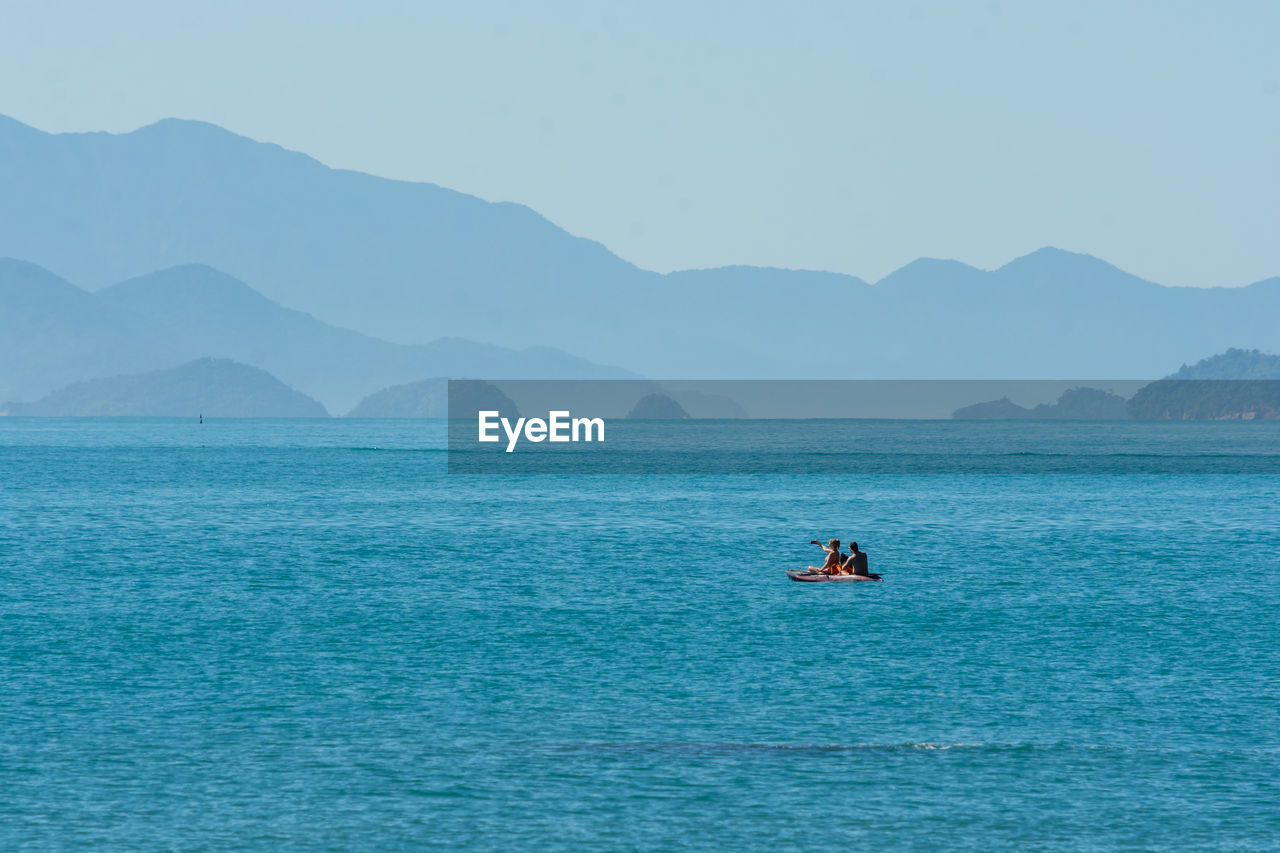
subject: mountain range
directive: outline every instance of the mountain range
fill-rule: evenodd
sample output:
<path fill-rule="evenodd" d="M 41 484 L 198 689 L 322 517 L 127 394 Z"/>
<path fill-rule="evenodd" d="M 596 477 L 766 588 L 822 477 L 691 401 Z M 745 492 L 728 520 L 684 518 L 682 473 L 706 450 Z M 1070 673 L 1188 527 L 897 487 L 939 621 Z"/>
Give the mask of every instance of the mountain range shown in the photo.
<path fill-rule="evenodd" d="M 1280 351 L 1280 277 L 1236 288 L 1170 288 L 1138 278 L 1091 256 L 1044 248 L 990 271 L 947 260 L 917 260 L 874 284 L 836 273 L 737 267 L 660 274 L 636 268 L 595 242 L 572 236 L 523 205 L 485 201 L 431 184 L 395 181 L 328 167 L 303 154 L 248 139 L 203 122 L 168 119 L 130 133 L 49 134 L 0 117 L 0 254 L 33 262 L 89 291 L 54 293 L 44 321 L 53 337 L 31 349 L 9 344 L 5 356 L 36 364 L 41 394 L 55 381 L 82 379 L 64 369 L 78 357 L 109 358 L 115 372 L 163 367 L 202 355 L 233 357 L 261 367 L 339 411 L 375 388 L 344 353 L 362 351 L 355 364 L 385 363 L 383 386 L 442 375 L 440 365 L 466 364 L 468 376 L 506 370 L 513 357 L 530 374 L 594 368 L 561 353 L 515 352 L 552 344 L 596 365 L 617 365 L 649 377 L 836 378 L 1144 377 L 1234 346 Z M 145 362 L 125 339 L 138 335 L 164 337 L 168 363 Z M 98 322 L 85 312 L 117 325 L 108 342 L 74 337 L 80 324 Z M 196 352 L 201 335 L 237 342 L 232 349 Z M 0 398 L 29 395 L 28 386 L 5 377 Z M 273 320 L 252 327 L 240 312 L 256 299 L 251 315 Z"/>
<path fill-rule="evenodd" d="M 331 325 L 273 302 L 234 278 L 203 265 L 181 266 L 116 284 L 90 293 L 31 263 L 0 258 L 0 401 L 32 400 L 71 382 L 170 368 L 201 357 L 232 359 L 266 370 L 285 383 L 321 401 L 334 413 L 345 413 L 364 396 L 383 387 L 433 376 L 500 376 L 516 378 L 626 378 L 634 375 L 623 370 L 598 366 L 546 346 L 520 351 L 451 338 L 420 345 L 393 344 Z"/>

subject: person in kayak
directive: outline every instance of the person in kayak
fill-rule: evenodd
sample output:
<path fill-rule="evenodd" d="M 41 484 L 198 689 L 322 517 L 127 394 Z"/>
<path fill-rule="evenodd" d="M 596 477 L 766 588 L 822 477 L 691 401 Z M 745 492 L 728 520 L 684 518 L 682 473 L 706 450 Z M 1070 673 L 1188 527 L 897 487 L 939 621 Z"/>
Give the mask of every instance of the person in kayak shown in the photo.
<path fill-rule="evenodd" d="M 811 544 L 818 545 L 827 555 L 823 566 L 819 568 L 819 571 L 825 574 L 839 574 L 841 570 L 842 560 L 843 556 L 840 551 L 840 540 L 836 539 L 830 539 L 829 544 L 824 546 L 818 540 L 812 540 Z"/>
<path fill-rule="evenodd" d="M 868 558 L 866 552 L 860 551 L 856 541 L 850 541 L 850 555 L 843 562 L 841 569 L 843 573 L 879 579 L 880 575 L 874 575 L 869 572 Z"/>

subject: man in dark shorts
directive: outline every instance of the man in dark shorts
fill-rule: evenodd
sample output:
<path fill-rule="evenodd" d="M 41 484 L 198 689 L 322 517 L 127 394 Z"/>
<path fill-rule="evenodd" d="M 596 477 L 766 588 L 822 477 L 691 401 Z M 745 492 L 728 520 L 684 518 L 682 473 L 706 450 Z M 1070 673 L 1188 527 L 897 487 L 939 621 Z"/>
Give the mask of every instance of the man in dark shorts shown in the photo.
<path fill-rule="evenodd" d="M 850 555 L 844 562 L 842 568 L 844 572 L 864 577 L 878 578 L 879 576 L 870 574 L 867 553 L 859 550 L 857 541 L 850 541 Z"/>

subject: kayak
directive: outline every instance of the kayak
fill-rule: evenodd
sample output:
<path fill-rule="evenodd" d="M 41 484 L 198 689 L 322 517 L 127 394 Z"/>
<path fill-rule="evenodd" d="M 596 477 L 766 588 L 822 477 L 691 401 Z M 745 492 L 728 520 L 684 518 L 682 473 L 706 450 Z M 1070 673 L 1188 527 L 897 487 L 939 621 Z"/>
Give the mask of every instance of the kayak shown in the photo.
<path fill-rule="evenodd" d="M 861 575 L 828 575 L 821 573 L 816 567 L 809 567 L 808 570 L 785 570 L 788 576 L 792 581 L 807 582 L 836 582 L 883 581 L 882 577 L 878 575 L 865 576 Z"/>
<path fill-rule="evenodd" d="M 834 581 L 843 580 L 885 580 L 878 575 L 825 575 L 810 565 L 808 570 L 804 571 L 797 569 L 787 569 L 787 579 L 808 581 L 810 583 L 821 583 L 828 580 Z"/>

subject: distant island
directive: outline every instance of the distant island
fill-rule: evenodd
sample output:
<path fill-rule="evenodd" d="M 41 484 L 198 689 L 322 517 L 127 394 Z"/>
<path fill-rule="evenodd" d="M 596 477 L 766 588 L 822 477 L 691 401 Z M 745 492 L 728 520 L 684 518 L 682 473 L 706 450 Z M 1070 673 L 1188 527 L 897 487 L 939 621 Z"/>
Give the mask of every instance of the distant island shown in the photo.
<path fill-rule="evenodd" d="M 1280 355 L 1264 353 L 1256 349 L 1249 350 L 1234 348 L 1230 348 L 1223 353 L 1203 359 L 1192 366 L 1183 365 L 1177 372 L 1165 378 L 1169 380 L 1280 380 Z"/>
<path fill-rule="evenodd" d="M 451 388 L 448 379 L 436 378 L 393 386 L 374 393 L 363 399 L 347 416 L 355 418 L 413 419 L 418 418 L 449 418 L 451 410 L 455 411 L 454 417 L 465 417 L 482 410 L 499 411 L 499 417 L 518 418 L 519 414 L 515 403 L 498 388 L 490 383 L 478 380 L 455 380 Z"/>
<path fill-rule="evenodd" d="M 222 418 L 327 418 L 329 414 L 319 402 L 289 387 L 265 371 L 227 359 L 202 358 L 170 369 L 77 382 L 58 390 L 35 402 L 6 404 L 0 414 L 19 416 L 74 417 L 116 416 L 156 417 L 196 417 L 200 415 Z"/>
<path fill-rule="evenodd" d="M 1174 374 L 1143 386 L 1129 399 L 1093 388 L 1074 388 L 1064 393 L 1056 404 L 1040 404 L 1031 409 L 1017 405 L 1007 398 L 979 403 L 957 409 L 951 417 L 958 420 L 1014 420 L 1018 419 L 1099 420 L 1231 420 L 1280 419 L 1280 356 L 1259 351 L 1232 348 L 1190 366 L 1184 365 Z"/>
<path fill-rule="evenodd" d="M 669 420 L 690 418 L 689 415 L 681 405 L 668 395 L 660 393 L 651 393 L 641 398 L 627 415 L 627 419 L 664 419 Z"/>
<path fill-rule="evenodd" d="M 1118 420 L 1127 418 L 1125 398 L 1096 388 L 1078 387 L 1064 392 L 1055 404 L 1040 404 L 1030 409 L 1015 404 L 1006 397 L 999 400 L 980 403 L 958 409 L 953 414 L 953 418 L 959 420 L 1003 420 L 1026 419 L 1085 420 Z"/>
<path fill-rule="evenodd" d="M 353 418 L 378 418 L 401 419 L 424 418 L 446 418 L 448 410 L 447 379 L 437 378 L 391 386 L 375 392 L 363 398 L 346 416 Z"/>
<path fill-rule="evenodd" d="M 1138 420 L 1280 420 L 1280 380 L 1257 380 L 1165 379 L 1142 387 L 1128 403 L 1128 418 Z"/>

